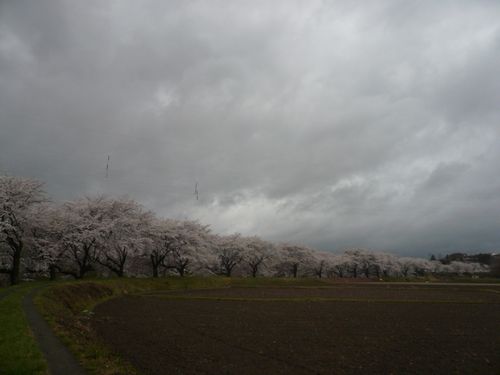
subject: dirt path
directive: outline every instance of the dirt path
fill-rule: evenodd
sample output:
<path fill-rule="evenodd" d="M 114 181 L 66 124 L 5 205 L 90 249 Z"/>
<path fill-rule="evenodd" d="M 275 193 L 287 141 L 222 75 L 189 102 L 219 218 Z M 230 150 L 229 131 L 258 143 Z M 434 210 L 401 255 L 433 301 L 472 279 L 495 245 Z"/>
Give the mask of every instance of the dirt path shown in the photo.
<path fill-rule="evenodd" d="M 53 333 L 48 325 L 36 308 L 33 298 L 39 289 L 37 288 L 28 292 L 23 299 L 23 306 L 26 316 L 40 349 L 47 361 L 49 369 L 51 375 L 85 375 L 85 372 L 72 354 Z"/>

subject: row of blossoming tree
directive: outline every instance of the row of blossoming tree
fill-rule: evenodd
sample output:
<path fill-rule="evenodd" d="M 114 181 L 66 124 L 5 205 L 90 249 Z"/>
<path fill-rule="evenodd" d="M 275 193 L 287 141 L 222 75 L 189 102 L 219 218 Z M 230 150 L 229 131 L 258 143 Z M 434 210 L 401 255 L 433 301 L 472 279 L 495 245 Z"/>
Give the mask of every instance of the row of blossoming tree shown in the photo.
<path fill-rule="evenodd" d="M 7 176 L 0 176 L 0 273 L 7 274 L 11 284 L 16 284 L 20 278 L 42 276 L 54 279 L 58 275 L 69 275 L 75 278 L 82 278 L 89 274 L 125 276 L 151 276 L 156 277 L 172 274 L 183 276 L 189 274 L 209 275 L 270 276 L 297 277 L 301 276 L 328 277 L 365 277 L 410 276 L 449 272 L 461 274 L 488 271 L 485 267 L 475 263 L 453 262 L 447 265 L 419 258 L 398 257 L 388 253 L 359 250 L 348 250 L 341 254 L 322 252 L 297 244 L 275 244 L 256 237 L 247 237 L 237 234 L 224 236 L 212 233 L 208 227 L 195 221 L 160 218 L 131 199 L 100 196 L 82 198 L 60 204 L 49 202 L 43 190 L 43 184 L 35 179 Z"/>

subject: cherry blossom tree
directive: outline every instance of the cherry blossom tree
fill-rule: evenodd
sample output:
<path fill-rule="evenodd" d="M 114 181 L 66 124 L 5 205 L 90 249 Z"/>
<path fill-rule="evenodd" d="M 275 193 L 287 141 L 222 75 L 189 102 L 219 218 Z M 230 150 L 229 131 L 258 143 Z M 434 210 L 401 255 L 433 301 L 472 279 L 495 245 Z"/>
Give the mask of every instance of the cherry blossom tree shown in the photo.
<path fill-rule="evenodd" d="M 375 264 L 373 268 L 377 278 L 387 277 L 398 273 L 398 262 L 397 257 L 392 254 L 384 252 L 374 252 L 375 260 Z"/>
<path fill-rule="evenodd" d="M 302 267 L 307 268 L 310 264 L 311 261 L 313 250 L 307 247 L 298 245 L 287 244 L 283 244 L 278 247 L 278 249 L 280 260 L 277 265 L 278 274 L 282 274 L 290 276 L 296 279 L 299 275 L 299 271 Z"/>
<path fill-rule="evenodd" d="M 400 257 L 402 258 L 398 258 L 398 261 L 399 271 L 402 276 L 407 277 L 412 276 L 414 271 L 414 259 L 410 257 Z"/>
<path fill-rule="evenodd" d="M 359 276 L 359 274 L 363 275 L 364 277 L 369 278 L 370 276 L 370 272 L 372 267 L 375 263 L 375 258 L 372 252 L 364 249 L 358 249 L 354 250 L 349 251 L 353 258 L 353 264 L 356 268 L 356 273 L 355 277 Z"/>
<path fill-rule="evenodd" d="M 311 255 L 311 271 L 313 275 L 321 279 L 326 275 L 328 275 L 331 264 L 331 256 L 330 254 L 318 251 L 314 251 Z"/>
<path fill-rule="evenodd" d="M 383 276 L 388 276 L 396 268 L 397 258 L 391 254 L 383 252 L 366 250 L 365 249 L 346 250 L 346 255 L 350 257 L 352 275 L 356 278 L 360 274 L 367 278 L 373 277 L 380 278 Z"/>
<path fill-rule="evenodd" d="M 0 242 L 4 244 L 2 248 L 5 252 L 3 257 L 4 265 L 1 266 L 0 273 L 5 273 L 9 275 L 11 285 L 19 282 L 21 263 L 26 244 L 30 241 L 31 233 L 30 228 L 33 218 L 32 210 L 47 199 L 42 189 L 43 183 L 34 179 L 18 177 L 4 176 L 0 176 Z"/>
<path fill-rule="evenodd" d="M 424 276 L 432 271 L 434 267 L 432 262 L 426 259 L 422 258 L 414 258 L 413 260 L 412 267 L 414 271 L 414 273 L 418 276 Z"/>
<path fill-rule="evenodd" d="M 153 277 L 158 277 L 161 270 L 173 270 L 183 277 L 192 265 L 198 263 L 201 251 L 207 251 L 211 244 L 211 235 L 208 226 L 202 225 L 195 221 L 184 221 L 169 219 L 156 219 L 150 228 L 143 255 L 149 258 L 153 274 Z"/>
<path fill-rule="evenodd" d="M 107 225 L 109 232 L 105 235 L 105 239 L 100 247 L 96 261 L 119 277 L 124 277 L 127 263 L 132 257 L 138 257 L 143 250 L 146 240 L 147 231 L 152 221 L 153 216 L 151 212 L 147 212 L 135 201 L 123 198 L 106 201 L 103 208 L 106 210 L 105 216 L 105 220 L 110 222 Z"/>
<path fill-rule="evenodd" d="M 61 236 L 61 245 L 63 249 L 63 260 L 56 266 L 59 272 L 70 275 L 78 279 L 83 277 L 90 271 L 94 269 L 102 250 L 106 243 L 112 230 L 115 217 L 113 209 L 114 200 L 102 196 L 82 198 L 63 204 L 61 208 L 64 221 L 59 229 Z"/>
<path fill-rule="evenodd" d="M 452 261 L 448 266 L 450 272 L 460 275 L 469 274 L 469 275 L 488 272 L 489 271 L 489 267 L 479 264 L 481 263 L 471 262 L 471 263 L 459 261 Z"/>
<path fill-rule="evenodd" d="M 246 237 L 242 238 L 244 244 L 242 261 L 248 266 L 251 276 L 255 278 L 262 269 L 266 264 L 266 263 L 272 256 L 273 251 L 275 251 L 272 243 L 263 240 L 256 236 L 252 237 Z"/>
<path fill-rule="evenodd" d="M 217 274 L 229 277 L 232 275 L 234 268 L 242 262 L 246 244 L 242 239 L 240 233 L 227 236 L 222 236 L 218 235 L 214 236 L 214 244 L 213 251 L 216 259 L 215 263 L 209 264 L 208 266 L 211 271 Z"/>
<path fill-rule="evenodd" d="M 359 277 L 366 264 L 365 260 L 363 258 L 363 250 L 357 249 L 349 249 L 344 252 L 347 261 L 348 267 L 348 271 L 352 277 L 356 278 Z"/>
<path fill-rule="evenodd" d="M 334 255 L 332 258 L 331 256 L 329 274 L 340 278 L 346 277 L 349 271 L 350 263 L 350 258 L 348 255 L 344 254 L 339 254 L 341 255 Z"/>
<path fill-rule="evenodd" d="M 63 238 L 65 226 L 67 222 L 65 212 L 60 205 L 49 204 L 39 206 L 34 214 L 37 218 L 31 228 L 32 234 L 32 248 L 30 260 L 30 268 L 42 273 L 48 272 L 50 279 L 54 280 L 60 267 L 65 255 L 66 248 L 63 244 Z"/>
<path fill-rule="evenodd" d="M 159 271 L 172 247 L 171 241 L 172 233 L 172 227 L 176 225 L 173 220 L 167 219 L 162 219 L 156 218 L 147 230 L 146 238 L 143 255 L 149 259 L 152 271 L 152 276 L 155 278 L 159 277 Z"/>
<path fill-rule="evenodd" d="M 200 265 L 203 254 L 209 251 L 213 245 L 213 239 L 208 226 L 202 225 L 196 221 L 184 220 L 186 221 L 179 221 L 175 227 L 175 242 L 171 248 L 164 262 L 164 266 L 168 269 L 174 269 L 182 278 L 193 267 Z"/>

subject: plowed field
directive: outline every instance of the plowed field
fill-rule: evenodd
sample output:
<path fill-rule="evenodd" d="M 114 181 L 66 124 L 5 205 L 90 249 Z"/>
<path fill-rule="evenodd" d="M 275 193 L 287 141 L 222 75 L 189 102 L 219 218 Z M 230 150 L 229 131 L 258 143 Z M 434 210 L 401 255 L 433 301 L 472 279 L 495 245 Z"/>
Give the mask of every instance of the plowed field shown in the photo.
<path fill-rule="evenodd" d="M 92 325 L 99 336 L 112 348 L 146 374 L 437 374 L 500 374 L 500 287 L 371 284 L 373 285 L 347 285 L 313 288 L 282 287 L 234 288 L 180 291 L 150 295 L 124 297 L 98 305 Z"/>

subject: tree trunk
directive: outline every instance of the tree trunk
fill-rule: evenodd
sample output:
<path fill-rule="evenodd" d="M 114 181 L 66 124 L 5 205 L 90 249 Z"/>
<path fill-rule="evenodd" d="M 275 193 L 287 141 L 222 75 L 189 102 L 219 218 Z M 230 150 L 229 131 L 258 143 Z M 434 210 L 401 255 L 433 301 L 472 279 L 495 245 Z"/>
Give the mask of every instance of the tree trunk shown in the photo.
<path fill-rule="evenodd" d="M 11 271 L 10 276 L 10 281 L 11 285 L 15 285 L 19 283 L 20 268 L 22 251 L 22 245 L 19 245 L 14 251 L 13 258 L 13 262 Z"/>
<path fill-rule="evenodd" d="M 352 271 L 354 279 L 355 278 L 357 278 L 358 274 L 357 266 L 353 267 Z"/>
<path fill-rule="evenodd" d="M 83 279 L 85 274 L 86 274 L 87 270 L 87 268 L 85 264 L 84 264 L 80 266 L 79 267 L 78 273 L 77 275 L 77 279 Z"/>
<path fill-rule="evenodd" d="M 370 272 L 369 273 L 369 268 L 367 267 L 364 269 L 364 273 L 366 278 L 369 278 Z"/>
<path fill-rule="evenodd" d="M 295 264 L 294 263 L 292 271 L 293 273 L 293 277 L 296 278 L 297 278 L 298 272 L 298 266 L 299 265 Z"/>
<path fill-rule="evenodd" d="M 152 262 L 152 268 L 153 274 L 153 278 L 158 278 L 159 276 L 159 271 L 158 267 L 159 268 L 157 264 L 153 261 Z"/>
<path fill-rule="evenodd" d="M 52 281 L 56 280 L 57 272 L 56 266 L 54 265 L 50 265 L 49 268 L 49 276 L 51 281 Z"/>
<path fill-rule="evenodd" d="M 121 255 L 119 258 L 119 266 L 117 274 L 118 277 L 121 278 L 125 276 L 125 264 L 127 259 L 127 255 L 128 255 L 125 249 L 126 248 L 122 249 Z"/>
<path fill-rule="evenodd" d="M 152 269 L 153 274 L 153 278 L 158 278 L 159 276 L 159 270 L 160 266 L 163 261 L 164 260 L 157 255 L 159 254 L 150 254 L 150 258 Z"/>

